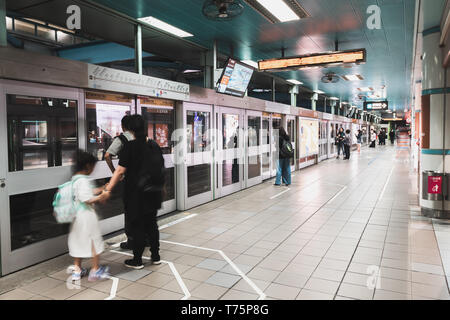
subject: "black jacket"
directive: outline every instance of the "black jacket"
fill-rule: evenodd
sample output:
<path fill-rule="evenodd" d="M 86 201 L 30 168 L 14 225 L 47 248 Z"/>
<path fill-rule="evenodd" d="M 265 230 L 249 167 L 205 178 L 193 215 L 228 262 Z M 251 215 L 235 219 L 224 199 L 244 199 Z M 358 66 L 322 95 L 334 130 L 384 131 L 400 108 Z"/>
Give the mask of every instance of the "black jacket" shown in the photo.
<path fill-rule="evenodd" d="M 290 137 L 287 135 L 283 136 L 284 137 L 280 136 L 279 139 L 279 157 L 280 159 L 284 159 L 289 158 L 284 156 L 283 155 L 281 151 L 282 145 L 283 145 L 283 141 L 287 141 L 290 142 Z"/>

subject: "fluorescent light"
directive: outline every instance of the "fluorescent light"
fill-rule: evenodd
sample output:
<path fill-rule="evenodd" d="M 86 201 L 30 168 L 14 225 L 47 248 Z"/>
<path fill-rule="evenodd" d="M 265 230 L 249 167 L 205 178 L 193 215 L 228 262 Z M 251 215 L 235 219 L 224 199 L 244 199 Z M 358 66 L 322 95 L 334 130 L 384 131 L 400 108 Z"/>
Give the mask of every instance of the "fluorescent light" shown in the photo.
<path fill-rule="evenodd" d="M 326 93 L 320 90 L 314 90 L 314 92 L 319 94 L 323 94 Z"/>
<path fill-rule="evenodd" d="M 335 97 L 330 97 L 329 100 L 339 100 L 339 98 Z"/>
<path fill-rule="evenodd" d="M 346 76 L 342 76 L 345 80 L 350 81 L 357 81 L 365 79 L 362 76 L 358 75 L 344 75 Z"/>
<path fill-rule="evenodd" d="M 300 20 L 300 17 L 282 0 L 256 0 L 264 7 L 279 20 L 282 22 L 286 22 L 296 20 Z"/>
<path fill-rule="evenodd" d="M 242 60 L 242 62 L 255 68 L 258 69 L 259 67 L 258 68 L 258 63 L 252 60 Z"/>
<path fill-rule="evenodd" d="M 198 73 L 203 71 L 201 70 L 188 70 L 190 69 L 186 70 L 182 73 L 188 74 L 189 73 Z"/>
<path fill-rule="evenodd" d="M 366 92 L 373 91 L 373 88 L 368 87 L 364 87 L 363 88 L 359 88 L 357 89 L 363 92 Z"/>
<path fill-rule="evenodd" d="M 302 85 L 303 83 L 297 80 L 293 79 L 288 79 L 290 80 L 286 80 L 289 82 L 296 85 Z"/>
<path fill-rule="evenodd" d="M 192 34 L 187 32 L 160 20 L 155 18 L 151 16 L 147 17 L 137 19 L 142 22 L 150 25 L 156 28 L 167 32 L 179 37 L 191 37 L 194 35 Z"/>

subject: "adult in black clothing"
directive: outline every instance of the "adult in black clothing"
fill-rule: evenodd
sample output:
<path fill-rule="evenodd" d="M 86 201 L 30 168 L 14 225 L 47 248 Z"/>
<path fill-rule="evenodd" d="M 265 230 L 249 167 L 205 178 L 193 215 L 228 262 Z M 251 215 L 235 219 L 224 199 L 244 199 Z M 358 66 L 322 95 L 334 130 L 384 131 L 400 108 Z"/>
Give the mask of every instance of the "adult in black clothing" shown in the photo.
<path fill-rule="evenodd" d="M 338 145 L 338 154 L 337 159 L 341 158 L 340 157 L 341 149 L 342 151 L 343 156 L 345 159 L 345 151 L 344 147 L 345 133 L 343 128 L 341 127 L 339 130 L 339 131 L 336 138 Z"/>
<path fill-rule="evenodd" d="M 395 137 L 395 133 L 393 129 L 392 128 L 389 134 L 390 139 L 392 146 L 394 143 Z"/>
<path fill-rule="evenodd" d="M 134 258 L 125 261 L 125 266 L 136 269 L 142 269 L 144 266 L 142 262 L 142 256 L 145 246 L 147 236 L 149 240 L 152 264 L 160 264 L 159 245 L 159 232 L 157 222 L 157 211 L 161 208 L 162 200 L 162 191 L 146 193 L 142 192 L 138 189 L 138 184 L 145 148 L 149 148 L 149 144 L 158 151 L 153 156 L 160 157 L 163 161 L 161 149 L 153 140 L 147 141 L 147 132 L 144 119 L 139 115 L 133 115 L 130 121 L 136 139 L 127 143 L 122 151 L 118 166 L 114 173 L 109 185 L 105 188 L 105 192 L 109 193 L 116 185 L 125 173 L 125 188 L 124 186 L 125 211 L 128 216 L 130 227 L 130 232 L 133 238 L 133 252 Z"/>
<path fill-rule="evenodd" d="M 279 143 L 278 147 L 279 151 L 279 156 L 277 172 L 275 185 L 280 186 L 282 181 L 288 186 L 291 184 L 291 169 L 290 158 L 281 152 L 284 140 L 290 142 L 290 138 L 282 126 L 279 131 Z"/>

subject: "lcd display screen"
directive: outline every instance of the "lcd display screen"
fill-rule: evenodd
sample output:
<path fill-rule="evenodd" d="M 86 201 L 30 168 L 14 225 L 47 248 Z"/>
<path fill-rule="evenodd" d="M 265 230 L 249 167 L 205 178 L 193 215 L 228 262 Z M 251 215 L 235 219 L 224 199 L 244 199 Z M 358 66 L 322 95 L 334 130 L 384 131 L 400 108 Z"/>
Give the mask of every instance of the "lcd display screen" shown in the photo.
<path fill-rule="evenodd" d="M 233 59 L 229 59 L 222 75 L 217 85 L 217 92 L 231 95 L 240 97 L 244 96 L 247 89 L 250 81 L 254 72 L 253 68 L 240 62 Z"/>

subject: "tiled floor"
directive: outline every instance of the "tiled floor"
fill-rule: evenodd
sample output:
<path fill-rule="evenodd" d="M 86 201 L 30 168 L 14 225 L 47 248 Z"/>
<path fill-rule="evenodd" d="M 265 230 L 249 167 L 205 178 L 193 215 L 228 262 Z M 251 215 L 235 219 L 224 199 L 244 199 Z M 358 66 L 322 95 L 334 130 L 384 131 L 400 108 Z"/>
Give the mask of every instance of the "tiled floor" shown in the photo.
<path fill-rule="evenodd" d="M 374 150 L 365 149 L 360 157 L 354 152 L 351 161 L 331 160 L 296 173 L 290 189 L 273 186 L 271 181 L 194 209 L 188 212 L 197 216 L 164 229 L 161 239 L 162 257 L 166 262 L 159 266 L 148 265 L 141 271 L 131 271 L 122 266 L 127 253 L 116 249 L 102 255 L 102 260 L 111 266 L 114 279 L 91 284 L 83 279 L 79 285 L 66 283 L 69 276 L 65 270 L 51 270 L 44 276 L 6 292 L 2 292 L 0 278 L 0 299 L 148 299 L 152 300 L 171 299 L 283 299 L 296 300 L 389 299 L 450 299 L 448 283 L 450 279 L 450 225 L 443 221 L 433 221 L 421 216 L 417 195 L 417 175 L 408 168 L 409 151 L 388 146 Z"/>

